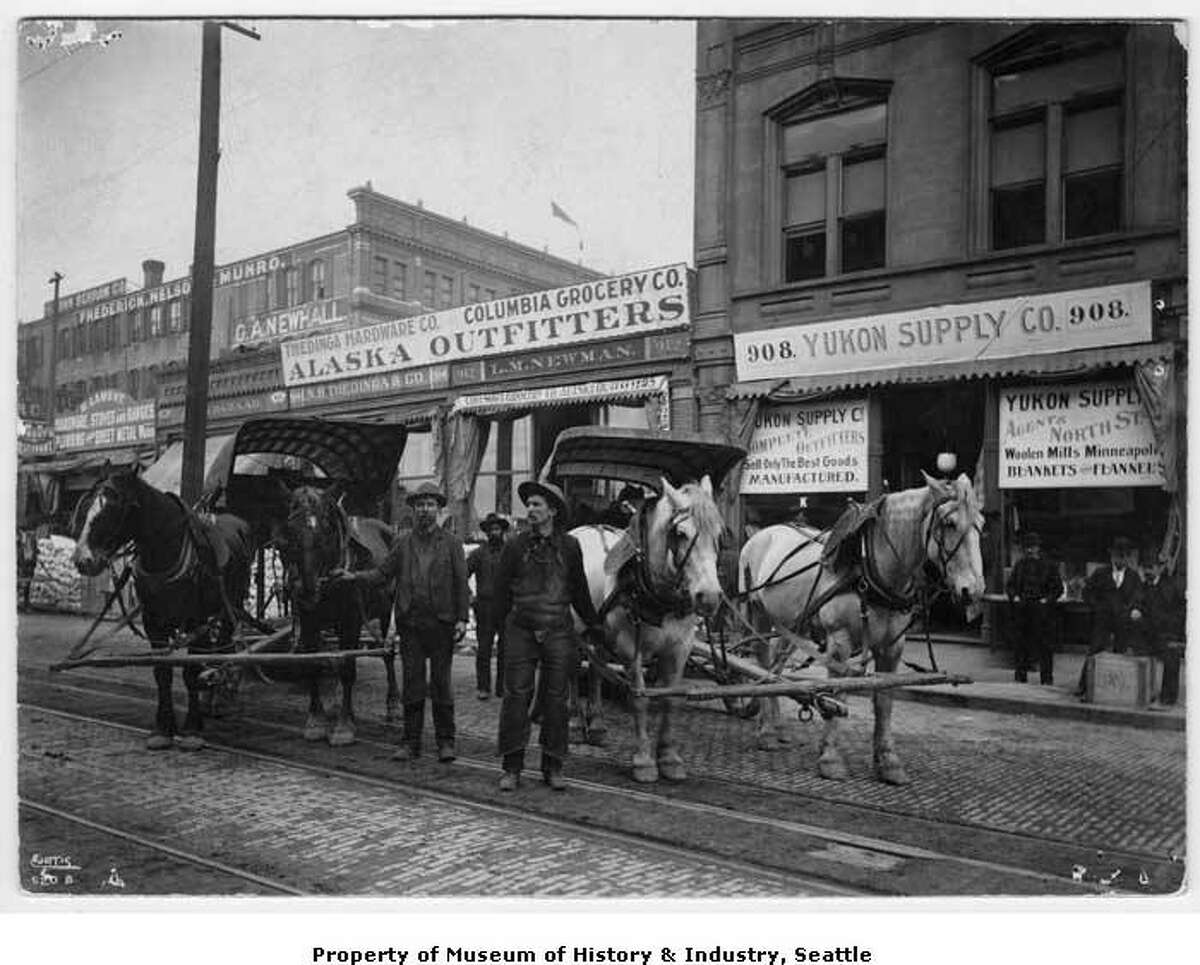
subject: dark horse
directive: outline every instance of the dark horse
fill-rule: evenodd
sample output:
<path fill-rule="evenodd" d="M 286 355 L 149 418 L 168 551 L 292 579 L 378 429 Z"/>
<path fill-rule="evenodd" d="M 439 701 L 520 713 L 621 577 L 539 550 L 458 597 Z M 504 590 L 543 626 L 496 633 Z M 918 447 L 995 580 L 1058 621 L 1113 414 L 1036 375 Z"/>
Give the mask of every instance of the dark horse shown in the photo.
<path fill-rule="evenodd" d="M 325 490 L 307 484 L 296 487 L 289 497 L 287 521 L 276 537 L 285 568 L 300 652 L 320 652 L 322 631 L 328 626 L 336 631 L 340 650 L 357 649 L 364 624 L 381 643 L 387 633 L 394 587 L 371 589 L 327 578 L 332 570 L 372 568 L 383 562 L 391 545 L 392 533 L 388 525 L 377 519 L 349 516 L 339 503 L 340 486 L 334 485 Z M 355 740 L 352 694 L 357 674 L 357 660 L 345 659 L 338 661 L 342 700 L 335 720 L 327 721 L 320 692 L 321 672 L 316 668 L 309 674 L 310 706 L 304 734 L 306 741 L 328 740 L 332 746 L 345 746 Z M 384 656 L 388 682 L 387 719 L 393 719 L 399 702 L 393 652 Z"/>
<path fill-rule="evenodd" d="M 252 551 L 249 525 L 238 517 L 224 513 L 206 520 L 191 512 L 178 497 L 155 489 L 129 470 L 121 470 L 105 476 L 92 491 L 77 532 L 73 563 L 81 573 L 91 576 L 101 572 L 119 549 L 132 540 L 135 549 L 134 582 L 142 610 L 143 627 L 153 649 L 166 650 L 180 633 L 189 641 L 188 649 L 202 649 L 201 641 L 210 642 L 208 628 L 216 627 L 218 649 L 230 647 L 234 623 L 247 595 Z M 158 704 L 153 732 L 146 742 L 151 750 L 172 748 L 177 730 L 172 693 L 173 667 L 157 666 L 153 669 L 158 691 Z M 178 746 L 195 751 L 204 746 L 198 686 L 201 666 L 186 666 L 182 673 L 189 700 Z"/>

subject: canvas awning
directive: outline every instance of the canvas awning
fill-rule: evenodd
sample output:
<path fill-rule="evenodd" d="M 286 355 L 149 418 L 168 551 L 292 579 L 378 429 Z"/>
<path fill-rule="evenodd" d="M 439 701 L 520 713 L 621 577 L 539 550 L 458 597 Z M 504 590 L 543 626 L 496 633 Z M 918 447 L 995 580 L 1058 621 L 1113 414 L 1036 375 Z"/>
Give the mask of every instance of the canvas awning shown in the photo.
<path fill-rule="evenodd" d="M 143 480 L 161 491 L 180 494 L 183 452 L 183 442 L 176 442 L 171 444 L 158 460 L 142 474 Z M 234 436 L 222 435 L 208 438 L 205 447 L 205 457 L 204 490 L 210 488 L 209 472 L 222 450 Z"/>
<path fill-rule="evenodd" d="M 827 392 L 889 384 L 916 384 L 984 378 L 1008 377 L 1025 375 L 1078 374 L 1151 360 L 1172 358 L 1174 349 L 1170 343 L 1143 343 L 1136 345 L 1095 348 L 1070 352 L 995 359 L 983 359 L 960 363 L 913 366 L 811 376 L 799 375 L 784 379 L 773 379 L 733 383 L 727 392 L 728 399 L 764 397 L 781 401 Z"/>

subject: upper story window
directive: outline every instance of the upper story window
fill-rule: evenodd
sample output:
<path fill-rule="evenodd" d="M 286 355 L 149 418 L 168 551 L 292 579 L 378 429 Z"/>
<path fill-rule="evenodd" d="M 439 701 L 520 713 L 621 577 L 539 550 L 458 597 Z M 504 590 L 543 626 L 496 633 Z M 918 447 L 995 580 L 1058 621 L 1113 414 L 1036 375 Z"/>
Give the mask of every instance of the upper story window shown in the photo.
<path fill-rule="evenodd" d="M 155 304 L 149 310 L 149 337 L 152 338 L 160 337 L 164 334 L 163 329 L 163 314 L 161 304 Z"/>
<path fill-rule="evenodd" d="M 300 277 L 298 269 L 294 267 L 290 267 L 285 270 L 284 277 L 284 284 L 285 288 L 284 297 L 284 307 L 290 307 L 300 304 Z"/>
<path fill-rule="evenodd" d="M 469 293 L 468 302 L 470 303 L 477 303 L 480 299 L 480 289 L 478 285 L 473 284 L 469 286 L 468 293 Z"/>
<path fill-rule="evenodd" d="M 886 167 L 889 82 L 835 79 L 823 80 L 769 110 L 767 146 L 772 167 L 780 171 L 777 186 L 768 186 L 766 217 L 770 226 L 771 247 L 779 256 L 770 258 L 787 283 L 882 267 L 886 260 Z"/>
<path fill-rule="evenodd" d="M 135 342 L 141 342 L 145 337 L 144 327 L 143 323 L 144 315 L 142 311 L 137 309 L 132 309 L 129 313 L 129 323 L 130 341 Z"/>
<path fill-rule="evenodd" d="M 327 297 L 326 286 L 326 266 L 324 260 L 316 259 L 309 264 L 309 282 L 310 300 L 323 299 Z"/>
<path fill-rule="evenodd" d="M 439 303 L 439 308 L 448 308 L 453 306 L 454 302 L 454 277 L 442 275 L 440 280 Z"/>
<path fill-rule="evenodd" d="M 372 257 L 372 270 L 370 286 L 372 292 L 380 294 L 387 294 L 388 290 L 389 263 L 387 257 L 377 255 Z"/>
<path fill-rule="evenodd" d="M 182 329 L 182 304 L 180 299 L 175 299 L 170 302 L 168 307 L 169 321 L 169 330 L 173 333 L 179 333 Z"/>
<path fill-rule="evenodd" d="M 986 236 L 990 249 L 1001 250 L 1119 232 L 1124 223 L 1124 60 L 1121 29 L 1105 25 L 1030 27 L 981 57 L 986 86 L 987 121 L 981 129 L 988 142 L 982 154 L 987 160 Z"/>
<path fill-rule="evenodd" d="M 490 301 L 495 300 L 496 296 L 495 290 L 489 288 L 484 290 L 485 301 Z"/>
<path fill-rule="evenodd" d="M 428 308 L 432 309 L 436 307 L 436 294 L 437 276 L 435 272 L 430 271 L 426 271 L 424 277 L 424 282 L 422 294 L 422 303 Z"/>
<path fill-rule="evenodd" d="M 87 355 L 88 349 L 88 334 L 86 326 L 83 322 L 79 322 L 75 328 L 74 353 L 76 357 L 82 357 Z"/>
<path fill-rule="evenodd" d="M 405 300 L 407 297 L 408 283 L 407 278 L 407 267 L 403 262 L 393 261 L 392 266 L 391 290 L 390 294 L 395 298 L 399 300 Z"/>

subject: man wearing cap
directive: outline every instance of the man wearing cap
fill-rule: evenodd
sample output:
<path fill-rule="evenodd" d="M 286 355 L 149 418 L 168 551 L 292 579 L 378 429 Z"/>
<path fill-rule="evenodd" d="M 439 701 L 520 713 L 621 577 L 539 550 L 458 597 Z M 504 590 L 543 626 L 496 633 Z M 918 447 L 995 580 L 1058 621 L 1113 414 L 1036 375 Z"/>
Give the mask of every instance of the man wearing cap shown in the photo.
<path fill-rule="evenodd" d="M 526 481 L 517 490 L 528 512 L 529 529 L 514 536 L 502 549 L 495 585 L 494 620 L 504 630 L 503 699 L 500 716 L 498 749 L 502 759 L 501 791 L 513 791 L 518 787 L 530 731 L 529 713 L 535 687 L 535 675 L 540 674 L 539 682 L 541 766 L 544 780 L 554 791 L 566 790 L 562 770 L 568 747 L 568 683 L 578 671 L 579 643 L 574 627 L 572 608 L 593 632 L 600 624 L 589 593 L 579 542 L 562 529 L 567 507 L 561 490 L 549 483 Z"/>
<path fill-rule="evenodd" d="M 620 491 L 616 499 L 603 516 L 601 522 L 619 529 L 626 529 L 634 516 L 638 514 L 645 502 L 644 492 L 637 486 L 630 484 L 624 486 Z"/>
<path fill-rule="evenodd" d="M 507 519 L 492 512 L 479 525 L 487 539 L 467 557 L 467 575 L 475 578 L 474 610 L 476 619 L 476 678 L 478 699 L 487 700 L 491 692 L 491 654 L 497 635 L 492 613 L 496 572 L 509 524 Z M 503 638 L 501 634 L 497 648 L 496 696 L 502 696 Z"/>
<path fill-rule="evenodd" d="M 1025 683 L 1031 664 L 1036 657 L 1042 685 L 1053 685 L 1054 639 L 1054 616 L 1051 606 L 1062 594 L 1064 585 L 1056 565 L 1041 556 L 1041 536 L 1035 532 L 1026 532 L 1022 538 L 1023 556 L 1012 569 L 1005 588 L 1009 599 L 1014 604 L 1013 647 L 1015 663 L 1014 680 Z"/>
<path fill-rule="evenodd" d="M 1130 565 L 1136 553 L 1132 541 L 1124 537 L 1116 537 L 1110 547 L 1110 565 L 1099 568 L 1088 577 L 1084 587 L 1083 600 L 1093 608 L 1093 629 L 1088 655 L 1077 689 L 1077 696 L 1084 696 L 1087 670 L 1095 654 L 1105 651 L 1120 652 L 1132 644 L 1131 633 L 1142 618 L 1142 581 L 1135 567 Z"/>
<path fill-rule="evenodd" d="M 420 756 L 426 694 L 430 697 L 438 759 L 446 763 L 455 760 L 455 725 L 451 674 L 454 645 L 465 634 L 469 597 L 463 543 L 437 524 L 438 511 L 446 505 L 446 497 L 437 485 L 427 481 L 406 499 L 413 512 L 413 529 L 397 537 L 387 558 L 377 568 L 343 574 L 341 578 L 376 584 L 396 578 L 395 619 L 400 638 L 403 675 L 403 733 L 394 759 L 408 761 Z"/>

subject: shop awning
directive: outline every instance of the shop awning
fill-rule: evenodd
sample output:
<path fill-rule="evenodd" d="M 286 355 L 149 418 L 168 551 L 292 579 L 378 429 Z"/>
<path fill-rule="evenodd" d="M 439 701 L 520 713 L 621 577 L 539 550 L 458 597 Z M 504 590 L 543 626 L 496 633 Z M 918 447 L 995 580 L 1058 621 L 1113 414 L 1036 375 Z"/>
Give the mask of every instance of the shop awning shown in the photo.
<path fill-rule="evenodd" d="M 487 415 L 531 408 L 580 404 L 592 402 L 644 399 L 656 395 L 665 395 L 668 391 L 668 378 L 664 375 L 587 382 L 575 384 L 461 396 L 454 403 L 451 410 L 452 414 L 467 412 L 478 415 Z"/>
<path fill-rule="evenodd" d="M 734 383 L 727 392 L 728 399 L 764 397 L 782 400 L 841 390 L 891 384 L 915 384 L 983 378 L 1029 375 L 1081 374 L 1089 371 L 1161 359 L 1171 360 L 1174 350 L 1172 343 L 1144 343 L 1137 345 L 1096 348 L 1071 352 L 996 359 L 983 359 L 969 362 L 871 370 Z"/>
<path fill-rule="evenodd" d="M 170 445 L 160 458 L 142 474 L 143 480 L 161 491 L 179 494 L 181 489 L 183 442 L 175 442 Z M 205 473 L 204 490 L 210 489 L 208 477 L 209 472 L 222 450 L 233 437 L 231 434 L 207 438 L 205 449 Z"/>

